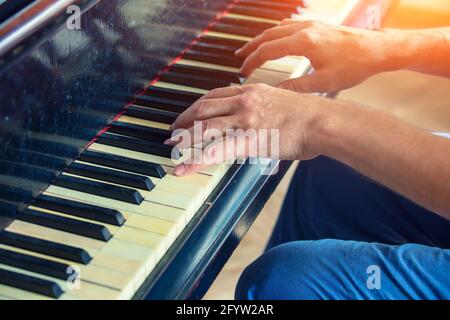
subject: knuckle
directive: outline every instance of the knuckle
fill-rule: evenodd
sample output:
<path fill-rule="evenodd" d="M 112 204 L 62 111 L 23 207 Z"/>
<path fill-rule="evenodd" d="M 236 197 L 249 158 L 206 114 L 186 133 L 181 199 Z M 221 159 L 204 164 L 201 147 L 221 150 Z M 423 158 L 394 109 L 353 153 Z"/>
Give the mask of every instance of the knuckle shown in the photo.
<path fill-rule="evenodd" d="M 247 112 L 243 118 L 243 124 L 245 128 L 245 129 L 254 128 L 257 126 L 258 122 L 258 116 L 257 114 L 252 112 Z"/>
<path fill-rule="evenodd" d="M 206 113 L 208 108 L 208 104 L 207 102 L 203 100 L 204 101 L 199 101 L 196 106 L 195 113 L 196 116 L 199 117 L 205 116 Z"/>

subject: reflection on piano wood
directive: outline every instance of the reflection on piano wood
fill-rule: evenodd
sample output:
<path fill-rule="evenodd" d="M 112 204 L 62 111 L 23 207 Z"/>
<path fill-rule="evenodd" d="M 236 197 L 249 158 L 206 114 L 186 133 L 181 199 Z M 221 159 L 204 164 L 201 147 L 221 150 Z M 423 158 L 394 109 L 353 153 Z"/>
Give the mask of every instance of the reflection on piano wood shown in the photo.
<path fill-rule="evenodd" d="M 87 143 L 107 121 L 106 109 L 77 108 L 75 118 L 90 125 L 83 130 L 66 135 L 59 131 L 45 130 L 45 126 L 26 126 L 27 136 L 22 145 L 2 146 L 0 185 L 0 213 L 8 222 L 0 233 L 0 299 L 124 299 L 149 297 L 154 298 L 198 298 L 204 293 L 268 196 L 275 185 L 262 192 L 270 177 L 260 177 L 270 162 L 259 165 L 217 165 L 187 177 L 176 177 L 172 174 L 173 166 L 186 155 L 175 161 L 171 159 L 172 148 L 161 143 L 170 136 L 169 126 L 178 115 L 202 95 L 215 88 L 240 84 L 239 68 L 242 62 L 233 53 L 250 39 L 301 9 L 300 17 L 338 24 L 344 23 L 362 1 L 356 0 L 312 0 L 306 9 L 301 0 L 240 0 L 233 3 L 147 88 L 145 92 L 132 101 L 92 143 Z M 272 84 L 307 73 L 310 69 L 308 61 L 300 57 L 288 57 L 266 63 L 244 83 L 264 82 Z M 212 5 L 195 9 L 209 19 L 224 6 Z M 243 219 L 246 207 L 253 205 L 251 201 L 257 201 L 253 215 Z M 122 94 L 109 87 L 110 99 L 123 99 Z M 122 14 L 137 14 L 138 8 L 129 7 Z M 75 272 L 79 272 L 80 282 L 73 283 Z M 76 158 L 80 145 L 87 146 Z M 260 190 L 265 198 L 255 198 Z M 139 52 L 136 57 L 144 57 L 147 53 Z M 65 169 L 54 178 L 58 168 Z M 71 105 L 65 111 L 70 115 Z M 74 99 L 71 104 L 83 101 Z M 188 255 L 186 250 L 196 250 Z M 153 68 L 148 76 L 155 74 Z M 246 224 L 238 224 L 246 219 Z"/>

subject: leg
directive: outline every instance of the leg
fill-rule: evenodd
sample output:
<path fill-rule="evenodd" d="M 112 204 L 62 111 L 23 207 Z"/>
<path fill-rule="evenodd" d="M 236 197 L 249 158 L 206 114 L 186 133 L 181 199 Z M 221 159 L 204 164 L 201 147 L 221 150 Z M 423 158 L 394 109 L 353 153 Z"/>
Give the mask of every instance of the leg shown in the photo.
<path fill-rule="evenodd" d="M 450 299 L 450 279 L 448 275 L 450 268 L 450 250 L 435 248 L 414 244 L 396 246 L 349 241 L 335 240 L 320 240 L 318 241 L 299 241 L 284 244 L 269 250 L 259 258 L 245 270 L 240 279 L 236 291 L 236 299 L 255 299 L 259 300 L 276 299 Z M 372 284 L 376 284 L 367 272 L 369 266 L 379 267 L 380 275 L 380 289 L 368 289 L 368 281 Z"/>
<path fill-rule="evenodd" d="M 418 206 L 399 195 L 370 180 L 346 166 L 334 160 L 324 157 L 320 157 L 313 160 L 302 162 L 294 177 L 269 244 L 268 248 L 287 242 L 301 240 L 334 239 L 350 240 L 391 244 L 415 243 L 446 248 L 450 248 L 450 222 Z"/>

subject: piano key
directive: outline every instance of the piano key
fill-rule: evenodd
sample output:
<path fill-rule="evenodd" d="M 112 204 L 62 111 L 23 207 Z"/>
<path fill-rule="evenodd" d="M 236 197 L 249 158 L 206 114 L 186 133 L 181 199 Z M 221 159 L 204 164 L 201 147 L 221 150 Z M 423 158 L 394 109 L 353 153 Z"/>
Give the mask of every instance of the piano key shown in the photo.
<path fill-rule="evenodd" d="M 137 97 L 134 103 L 135 105 L 148 107 L 156 109 L 180 113 L 184 112 L 191 104 L 190 102 L 186 102 L 173 100 L 154 96 L 150 95 L 142 95 L 144 96 Z"/>
<path fill-rule="evenodd" d="M 146 153 L 135 151 L 129 150 L 122 148 L 95 143 L 90 146 L 88 150 L 113 154 L 115 155 L 119 155 L 127 153 L 127 156 L 138 160 L 151 162 L 159 164 L 168 167 L 173 167 L 184 161 L 190 155 L 186 152 L 181 159 L 176 160 Z M 200 171 L 200 173 L 205 174 L 212 176 L 219 177 L 223 173 L 223 169 L 229 167 L 229 164 L 222 165 L 213 165 L 207 168 Z"/>
<path fill-rule="evenodd" d="M 165 172 L 161 165 L 146 161 L 142 161 L 128 157 L 121 156 L 112 154 L 95 152 L 95 151 L 86 150 L 80 155 L 79 160 L 105 166 L 122 170 L 150 176 L 150 177 L 161 178 L 165 176 Z"/>
<path fill-rule="evenodd" d="M 123 226 L 129 227 L 163 235 L 167 235 L 172 236 L 176 227 L 175 223 L 169 220 L 165 219 L 142 215 L 125 212 L 123 214 L 127 216 L 127 220 Z M 57 211 L 53 211 L 32 206 L 29 206 L 28 209 L 29 209 L 61 217 L 70 217 L 63 213 Z M 107 227 L 113 235 L 116 234 L 119 229 L 118 227 L 114 227 L 106 224 L 101 225 Z M 88 219 L 82 218 L 77 218 L 78 221 L 90 223 L 94 223 L 94 221 Z"/>
<path fill-rule="evenodd" d="M 0 284 L 0 300 L 35 300 L 46 301 L 55 300 L 55 299 L 44 295 L 35 293 L 30 291 L 16 288 L 13 287 Z"/>
<path fill-rule="evenodd" d="M 28 236 L 6 231 L 2 231 L 0 234 L 0 243 L 37 252 L 51 256 L 84 264 L 88 264 L 92 259 L 88 252 L 81 248 L 69 246 L 64 244 L 57 243 L 50 241 L 45 241 Z"/>
<path fill-rule="evenodd" d="M 56 258 L 14 247 L 2 245 L 0 243 L 0 249 L 8 250 L 13 252 L 47 260 L 54 262 L 69 265 L 78 268 L 83 281 L 86 281 L 95 284 L 120 290 L 131 292 L 135 292 L 138 289 L 133 280 L 133 276 L 130 274 L 115 270 L 103 265 L 97 265 L 95 259 L 88 266 L 84 265 L 74 264 L 69 261 Z M 68 275 L 73 275 L 70 271 Z"/>
<path fill-rule="evenodd" d="M 101 168 L 97 166 L 93 166 L 86 164 L 77 163 L 73 163 L 67 168 L 65 172 L 81 176 L 92 178 L 122 185 L 129 187 L 140 189 L 147 190 L 149 191 L 153 189 L 154 185 L 149 178 L 145 176 L 122 172 L 116 170 L 112 170 L 105 168 Z"/>
<path fill-rule="evenodd" d="M 284 11 L 290 13 L 294 13 L 296 12 L 298 7 L 303 7 L 303 1 L 278 1 L 250 0 L 240 0 L 238 5 L 253 7 L 261 8 L 270 9 L 278 11 Z"/>
<path fill-rule="evenodd" d="M 43 195 L 40 195 L 33 203 L 33 205 L 42 208 L 57 211 L 74 216 L 88 219 L 99 222 L 107 223 L 116 226 L 121 226 L 125 221 L 124 216 L 119 211 L 98 206 L 89 205 L 84 203 Z M 91 152 L 86 152 L 87 154 L 91 154 Z"/>
<path fill-rule="evenodd" d="M 82 299 L 86 300 L 97 299 L 102 299 L 113 300 L 120 299 L 121 295 L 120 291 L 116 290 L 103 286 L 93 284 L 86 282 L 81 279 L 79 287 L 75 288 L 69 287 L 68 282 L 61 280 L 57 278 L 26 270 L 8 266 L 0 263 L 0 268 L 8 271 L 17 273 L 24 277 L 32 277 L 38 279 L 55 283 L 61 288 L 62 294 L 54 298 L 63 299 L 61 300 L 70 299 Z"/>
<path fill-rule="evenodd" d="M 165 123 L 153 121 L 141 118 L 129 116 L 127 115 L 121 115 L 117 121 L 124 123 L 132 124 L 134 125 L 145 126 L 150 128 L 154 128 L 161 129 L 169 131 L 170 129 L 170 125 Z"/>
<path fill-rule="evenodd" d="M 85 222 L 75 219 L 49 214 L 34 210 L 26 209 L 18 212 L 18 218 L 19 220 L 59 230 L 102 241 L 108 241 L 112 236 L 109 230 L 105 226 L 98 224 Z"/>
<path fill-rule="evenodd" d="M 211 31 L 229 34 L 233 34 L 242 36 L 251 37 L 255 37 L 264 31 L 265 30 L 261 30 L 248 27 L 243 27 L 230 24 L 222 23 L 218 22 L 211 26 L 210 29 Z"/>
<path fill-rule="evenodd" d="M 114 200 L 80 192 L 73 191 L 69 189 L 62 188 L 54 186 L 50 186 L 44 193 L 44 194 L 56 196 L 66 199 L 80 201 L 95 205 L 102 205 L 109 208 L 113 208 L 120 211 L 133 213 L 147 217 L 168 221 L 174 223 L 176 228 L 183 228 L 187 221 L 187 213 L 184 211 L 179 209 L 145 201 L 138 206 Z M 131 224 L 131 220 L 135 217 L 133 215 L 127 218 L 127 223 Z M 137 216 L 136 218 L 136 223 L 140 220 Z"/>
<path fill-rule="evenodd" d="M 217 80 L 210 78 L 206 78 L 198 76 L 188 75 L 167 71 L 162 75 L 160 79 L 164 82 L 187 86 L 191 86 L 193 87 L 200 88 L 208 90 L 212 90 L 218 88 L 230 86 L 232 82 Z"/>
<path fill-rule="evenodd" d="M 64 187 L 70 189 L 102 196 L 109 198 L 134 204 L 140 204 L 143 200 L 142 195 L 136 190 L 129 188 L 115 186 L 108 184 L 104 183 L 96 182 L 90 180 L 72 177 L 64 174 L 59 176 L 54 182 L 56 186 Z"/>
<path fill-rule="evenodd" d="M 259 8 L 236 4 L 229 9 L 229 12 L 232 13 L 249 16 L 254 16 L 258 17 L 271 19 L 276 20 L 282 20 L 288 18 L 290 18 L 293 12 L 289 12 L 273 10 L 271 9 Z"/>
<path fill-rule="evenodd" d="M 216 37 L 207 34 L 202 36 L 199 39 L 199 43 L 203 43 L 232 48 L 236 50 L 243 47 L 243 46 L 247 44 L 247 41 L 243 41 L 241 40 L 228 38 Z"/>
<path fill-rule="evenodd" d="M 187 50 L 183 56 L 184 59 L 204 62 L 214 64 L 231 67 L 236 68 L 240 68 L 243 63 L 243 59 L 236 57 L 223 57 L 222 55 L 216 54 L 207 53 L 198 51 L 191 50 Z"/>
<path fill-rule="evenodd" d="M 128 223 L 121 227 L 115 227 L 111 229 L 111 233 L 113 234 L 115 239 L 127 241 L 137 244 L 151 247 L 155 250 L 158 257 L 162 257 L 162 256 L 168 247 L 169 243 L 175 240 L 177 233 L 176 225 L 168 221 L 163 221 L 155 219 L 152 219 L 151 224 L 152 229 L 151 231 L 141 228 L 130 228 Z M 64 217 L 64 215 L 56 212 L 46 212 L 57 216 Z M 90 223 L 90 221 L 83 218 L 80 222 Z M 147 218 L 145 222 L 149 223 L 149 218 Z M 147 226 L 151 226 L 148 223 Z"/>
<path fill-rule="evenodd" d="M 14 267 L 27 270 L 46 275 L 50 276 L 64 280 L 68 280 L 70 275 L 67 271 L 69 267 L 69 265 L 40 258 L 35 257 L 28 255 L 0 248 L 0 263 Z"/>
<path fill-rule="evenodd" d="M 226 15 L 218 20 L 219 24 L 220 23 L 236 26 L 240 26 L 250 28 L 262 32 L 270 28 L 272 28 L 278 25 L 280 23 L 272 22 L 268 22 L 249 20 L 250 19 L 235 18 L 231 16 Z"/>
<path fill-rule="evenodd" d="M 183 91 L 191 93 L 194 93 L 203 95 L 209 92 L 209 91 L 204 89 L 186 86 L 169 83 L 163 82 L 164 81 L 159 81 L 155 83 L 154 82 L 153 86 L 161 88 L 165 88 L 174 90 Z M 179 62 L 185 60 L 181 59 L 177 61 L 177 63 L 181 63 Z M 182 64 L 186 64 L 188 63 L 184 63 Z M 228 67 L 223 67 L 226 68 Z"/>
<path fill-rule="evenodd" d="M 34 277 L 21 274 L 0 268 L 0 283 L 11 287 L 33 292 L 47 296 L 53 298 L 59 298 L 63 293 L 62 289 L 56 283 Z"/>
<path fill-rule="evenodd" d="M 145 126 L 141 126 L 119 121 L 117 121 L 111 124 L 108 131 L 112 133 L 128 136 L 154 142 L 160 143 L 164 143 L 167 139 L 171 138 L 172 132 L 168 130 Z"/>
<path fill-rule="evenodd" d="M 160 122 L 165 124 L 170 125 L 176 120 L 179 115 L 178 113 L 150 108 L 143 107 L 135 105 L 131 105 L 126 109 L 124 115 L 128 116 L 148 120 L 156 122 Z"/>
<path fill-rule="evenodd" d="M 153 86 L 152 86 L 148 88 L 146 94 L 162 98 L 175 100 L 178 101 L 182 101 L 187 102 L 192 104 L 202 96 L 203 95 L 195 93 L 189 92 L 176 90 L 172 89 L 164 88 Z"/>
<path fill-rule="evenodd" d="M 159 156 L 167 158 L 172 158 L 176 160 L 180 159 L 182 155 L 181 151 L 176 147 L 171 146 L 160 143 L 156 143 L 139 139 L 118 135 L 105 133 L 97 139 L 97 143 L 112 146 L 118 147 L 130 150 L 142 152 Z"/>
<path fill-rule="evenodd" d="M 177 73 L 181 73 L 191 75 L 196 75 L 202 77 L 217 79 L 230 83 L 241 84 L 240 75 L 239 73 L 230 72 L 226 71 L 204 68 L 179 64 L 176 64 L 171 67 L 170 71 L 171 70 Z"/>
<path fill-rule="evenodd" d="M 112 257 L 116 256 L 120 258 L 144 262 L 150 259 L 155 262 L 157 257 L 162 255 L 166 243 L 160 243 L 161 236 L 150 232 L 146 232 L 147 242 L 148 246 L 142 246 L 132 241 L 125 242 L 119 239 L 126 237 L 132 240 L 132 233 L 141 231 L 126 227 L 120 228 L 121 233 L 118 237 L 118 233 L 108 242 L 91 239 L 61 231 L 20 221 L 15 221 L 6 230 L 23 235 L 28 234 L 40 239 L 60 243 L 66 243 L 73 246 L 80 246 L 90 253 L 94 260 L 97 259 L 99 254 L 106 254 Z M 120 249 L 127 246 L 129 251 Z M 116 268 L 111 263 L 111 268 Z"/>
<path fill-rule="evenodd" d="M 208 43 L 206 42 L 198 41 L 191 46 L 191 50 L 192 49 L 196 51 L 205 52 L 216 54 L 222 54 L 226 56 L 234 56 L 236 51 L 238 48 L 221 45 Z"/>
<path fill-rule="evenodd" d="M 229 67 L 221 65 L 210 63 L 198 61 L 185 59 L 182 59 L 176 62 L 177 65 L 189 66 L 201 68 L 207 68 L 207 69 L 223 71 L 239 74 L 240 70 L 239 68 Z M 194 88 L 186 86 L 178 86 L 179 87 L 183 90 L 192 91 L 199 90 L 203 90 L 205 95 L 209 91 L 207 90 Z M 155 85 L 161 86 L 160 85 L 167 87 L 177 86 L 178 85 L 173 84 L 169 84 L 164 82 L 159 82 Z"/>

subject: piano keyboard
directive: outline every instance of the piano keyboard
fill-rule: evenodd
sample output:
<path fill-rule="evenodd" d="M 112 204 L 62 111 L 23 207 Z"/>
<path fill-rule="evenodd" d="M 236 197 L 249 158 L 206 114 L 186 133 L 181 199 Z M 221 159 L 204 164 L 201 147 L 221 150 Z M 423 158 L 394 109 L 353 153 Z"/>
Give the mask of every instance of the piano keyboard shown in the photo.
<path fill-rule="evenodd" d="M 175 165 L 184 159 L 184 155 L 175 161 L 171 160 L 172 148 L 162 144 L 170 135 L 169 127 L 179 114 L 209 90 L 242 83 L 238 72 L 242 62 L 233 53 L 253 37 L 297 12 L 297 6 L 303 7 L 297 15 L 302 19 L 324 20 L 329 23 L 341 24 L 359 2 L 355 0 L 312 0 L 305 9 L 301 0 L 240 0 L 230 7 L 176 62 L 114 121 L 105 133 L 101 134 L 32 204 L 18 214 L 16 220 L 4 231 L 0 233 L 0 299 L 131 299 L 189 222 L 204 205 L 209 196 L 230 168 L 229 164 L 216 165 L 188 177 L 175 177 L 172 172 Z M 244 82 L 248 84 L 262 82 L 273 84 L 307 73 L 310 67 L 307 59 L 300 57 L 287 57 L 266 63 Z M 12 195 L 22 186 L 19 178 L 7 183 Z M 9 210 L 7 200 L 0 204 L 2 211 Z M 75 272 L 79 272 L 79 282 L 73 281 Z"/>

